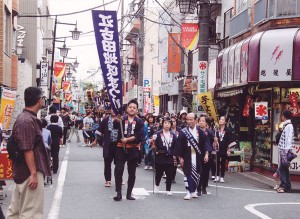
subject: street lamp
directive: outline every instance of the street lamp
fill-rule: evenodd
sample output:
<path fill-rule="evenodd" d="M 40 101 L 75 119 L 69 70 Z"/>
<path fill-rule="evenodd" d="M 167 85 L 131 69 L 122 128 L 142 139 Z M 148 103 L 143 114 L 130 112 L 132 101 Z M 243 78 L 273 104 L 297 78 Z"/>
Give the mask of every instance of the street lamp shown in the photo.
<path fill-rule="evenodd" d="M 78 31 L 77 26 L 77 20 L 76 22 L 75 29 L 73 31 L 69 31 L 72 33 L 72 39 L 75 40 L 79 40 L 79 37 L 82 32 L 83 31 Z"/>
<path fill-rule="evenodd" d="M 76 59 L 74 63 L 72 64 L 74 64 L 74 68 L 78 68 L 79 66 L 79 62 L 77 60 L 77 56 Z"/>
<path fill-rule="evenodd" d="M 178 4 L 180 9 L 180 13 L 187 14 L 194 14 L 195 9 L 197 6 L 197 0 L 177 0 L 177 4 Z"/>
<path fill-rule="evenodd" d="M 67 57 L 68 53 L 68 52 L 70 49 L 71 48 L 67 48 L 64 40 L 64 44 L 63 47 L 58 47 L 59 50 L 60 48 L 60 56 L 64 57 L 63 58 Z"/>
<path fill-rule="evenodd" d="M 72 74 L 69 66 L 69 69 L 67 73 L 66 72 L 66 76 L 69 80 L 70 78 L 71 80 Z"/>
<path fill-rule="evenodd" d="M 22 55 L 23 49 L 26 47 L 22 46 L 16 46 L 16 53 L 18 56 Z"/>

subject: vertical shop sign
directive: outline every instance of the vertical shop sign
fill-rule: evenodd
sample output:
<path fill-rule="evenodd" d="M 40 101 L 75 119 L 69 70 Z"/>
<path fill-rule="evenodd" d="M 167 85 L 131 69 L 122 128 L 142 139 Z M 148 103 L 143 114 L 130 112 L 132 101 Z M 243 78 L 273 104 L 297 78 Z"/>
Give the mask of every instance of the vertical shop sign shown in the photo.
<path fill-rule="evenodd" d="M 207 92 L 207 84 L 208 68 L 208 62 L 206 61 L 199 61 L 198 70 L 198 86 L 197 93 L 199 94 Z"/>
<path fill-rule="evenodd" d="M 216 108 L 214 102 L 213 96 L 211 92 L 205 92 L 207 93 L 199 94 L 197 96 L 202 107 L 208 115 L 212 117 L 213 118 L 215 123 L 219 122 L 218 121 L 218 118 Z"/>
<path fill-rule="evenodd" d="M 144 108 L 143 106 L 144 111 L 144 115 L 148 114 L 150 112 L 151 104 L 151 80 L 148 78 L 144 78 L 143 89 L 144 105 L 143 103 Z"/>
<path fill-rule="evenodd" d="M 241 83 L 247 83 L 248 72 L 248 68 L 249 56 L 248 57 L 249 49 L 249 44 L 250 40 L 248 39 L 242 44 L 241 51 L 241 79 Z"/>
<path fill-rule="evenodd" d="M 10 125 L 10 123 L 14 108 L 16 96 L 16 92 L 6 88 L 2 88 L 2 92 L 0 112 L 0 122 L 2 125 L 3 129 L 8 129 Z"/>
<path fill-rule="evenodd" d="M 179 33 L 171 33 L 169 34 L 168 43 L 168 73 L 180 73 L 181 59 L 181 55 L 180 42 L 181 34 Z"/>
<path fill-rule="evenodd" d="M 47 86 L 48 84 L 48 63 L 46 62 L 41 62 L 40 77 L 40 85 L 43 86 Z"/>

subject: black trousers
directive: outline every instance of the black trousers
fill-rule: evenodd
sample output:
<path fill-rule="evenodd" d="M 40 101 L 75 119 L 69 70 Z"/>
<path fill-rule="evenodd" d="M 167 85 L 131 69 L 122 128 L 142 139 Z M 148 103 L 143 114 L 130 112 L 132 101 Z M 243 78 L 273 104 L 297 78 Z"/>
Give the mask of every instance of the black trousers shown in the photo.
<path fill-rule="evenodd" d="M 214 154 L 210 154 L 209 157 L 209 164 L 212 176 L 215 176 L 216 174 L 216 155 Z"/>
<path fill-rule="evenodd" d="M 52 143 L 51 148 L 52 166 L 53 164 L 53 173 L 57 173 L 59 166 L 59 152 L 60 148 L 59 146 L 59 142 L 54 142 L 56 143 Z"/>
<path fill-rule="evenodd" d="M 156 186 L 159 186 L 160 182 L 164 172 L 166 173 L 166 191 L 170 191 L 171 190 L 171 186 L 173 177 L 173 169 L 174 165 L 172 164 L 157 164 L 156 162 L 155 166 L 156 170 L 155 175 L 155 182 Z"/>
<path fill-rule="evenodd" d="M 172 166 L 172 181 L 174 181 L 176 176 L 177 170 L 177 166 L 173 165 Z"/>
<path fill-rule="evenodd" d="M 67 136 L 68 127 L 64 127 L 63 130 L 63 145 L 65 145 L 66 144 Z"/>
<path fill-rule="evenodd" d="M 128 182 L 127 195 L 130 196 L 131 196 L 133 188 L 135 183 L 136 175 L 136 170 L 138 159 L 138 157 L 127 160 L 128 153 L 126 155 L 123 149 L 124 148 L 118 148 L 116 149 L 115 158 L 115 170 L 114 172 L 115 176 L 116 192 L 121 193 L 122 187 L 122 183 L 123 175 L 125 164 L 127 161 L 128 178 Z"/>
<path fill-rule="evenodd" d="M 111 181 L 111 164 L 113 160 L 113 157 L 111 156 L 112 157 L 104 158 L 104 174 L 106 182 L 109 181 Z"/>
<path fill-rule="evenodd" d="M 203 160 L 202 165 L 202 169 L 200 177 L 200 180 L 197 190 L 198 191 L 200 192 L 202 189 L 206 189 L 207 185 L 208 187 L 209 172 L 210 168 L 210 164 L 209 162 L 205 163 Z"/>
<path fill-rule="evenodd" d="M 218 153 L 217 156 L 217 176 L 220 176 L 219 174 L 221 169 L 221 178 L 222 177 L 226 176 L 225 175 L 225 170 L 226 160 L 228 159 L 227 155 L 222 155 Z"/>

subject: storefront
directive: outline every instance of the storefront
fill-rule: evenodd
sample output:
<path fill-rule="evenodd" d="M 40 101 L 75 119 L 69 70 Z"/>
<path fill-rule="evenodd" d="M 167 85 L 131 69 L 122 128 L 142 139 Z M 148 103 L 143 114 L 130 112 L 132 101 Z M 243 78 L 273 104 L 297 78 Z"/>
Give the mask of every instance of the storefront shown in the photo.
<path fill-rule="evenodd" d="M 280 117 L 281 112 L 286 109 L 293 111 L 293 116 L 292 121 L 294 125 L 295 133 L 295 137 L 294 152 L 300 156 L 300 142 L 298 136 L 300 137 L 300 111 L 298 105 L 300 98 L 300 34 L 298 28 L 291 28 L 287 29 L 282 29 L 270 30 L 259 33 L 220 52 L 217 61 L 217 85 L 215 91 L 215 96 L 218 113 L 236 119 L 228 123 L 230 127 L 234 121 L 234 130 L 238 133 L 237 138 L 239 142 L 251 142 L 252 150 L 251 169 L 269 175 L 277 168 L 278 160 L 278 149 L 276 144 L 275 137 L 278 133 L 281 126 Z M 290 169 L 291 173 L 300 176 L 300 160 L 295 159 L 291 164 Z"/>
<path fill-rule="evenodd" d="M 176 82 L 172 82 L 164 85 L 161 85 L 159 88 L 160 102 L 160 113 L 168 112 L 173 113 L 174 113 L 178 112 L 179 108 L 178 107 L 178 102 L 179 86 L 177 80 Z"/>

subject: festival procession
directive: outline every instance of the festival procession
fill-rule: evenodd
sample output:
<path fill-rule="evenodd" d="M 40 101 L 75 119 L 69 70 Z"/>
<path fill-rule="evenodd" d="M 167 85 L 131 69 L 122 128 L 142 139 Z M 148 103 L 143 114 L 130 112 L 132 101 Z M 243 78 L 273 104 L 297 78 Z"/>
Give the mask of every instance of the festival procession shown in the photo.
<path fill-rule="evenodd" d="M 0 219 L 74 219 L 89 218 L 93 219 L 128 218 L 225 218 L 300 219 L 300 40 L 300 1 L 291 0 L 88 0 L 1 0 L 2 8 L 0 42 L 0 186 Z"/>

